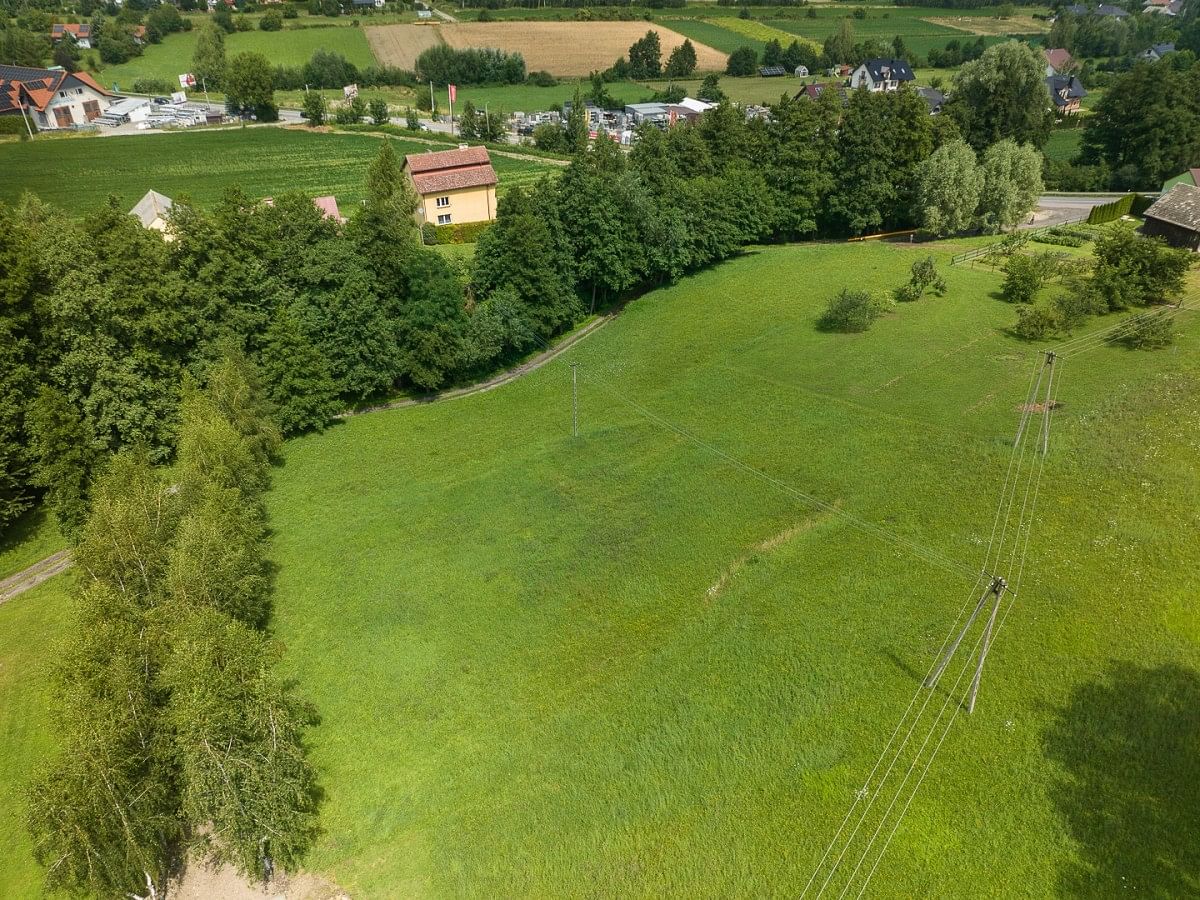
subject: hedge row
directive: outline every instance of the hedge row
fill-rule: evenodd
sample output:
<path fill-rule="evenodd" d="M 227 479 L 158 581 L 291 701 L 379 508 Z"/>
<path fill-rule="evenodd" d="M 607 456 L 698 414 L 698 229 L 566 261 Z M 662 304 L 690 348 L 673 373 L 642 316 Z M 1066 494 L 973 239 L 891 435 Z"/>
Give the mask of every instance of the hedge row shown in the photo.
<path fill-rule="evenodd" d="M 36 124 L 28 118 L 24 119 L 20 115 L 0 117 L 0 136 L 7 135 L 17 135 L 24 139 L 28 139 L 30 128 L 35 135 L 38 130 Z"/>
<path fill-rule="evenodd" d="M 467 244 L 476 242 L 480 234 L 491 225 L 491 222 L 480 222 L 437 226 L 427 222 L 422 227 L 423 242 L 427 245 Z"/>
<path fill-rule="evenodd" d="M 1087 219 L 1088 224 L 1093 225 L 1102 224 L 1116 220 L 1131 213 L 1135 197 L 1133 193 L 1115 200 L 1092 208 Z"/>

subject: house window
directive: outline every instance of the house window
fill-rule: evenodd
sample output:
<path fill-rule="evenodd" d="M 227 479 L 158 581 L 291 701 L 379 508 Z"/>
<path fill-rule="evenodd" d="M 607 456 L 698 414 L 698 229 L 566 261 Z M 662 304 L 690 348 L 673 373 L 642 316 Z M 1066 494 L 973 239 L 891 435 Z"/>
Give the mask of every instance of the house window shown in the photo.
<path fill-rule="evenodd" d="M 438 215 L 437 220 L 438 225 L 447 225 L 451 223 L 451 214 L 443 214 L 442 215 Z"/>
<path fill-rule="evenodd" d="M 57 127 L 62 128 L 70 127 L 75 124 L 70 107 L 55 107 L 54 112 Z"/>
<path fill-rule="evenodd" d="M 446 196 L 436 198 L 436 206 L 439 208 L 444 208 L 449 206 L 450 202 L 450 198 Z"/>

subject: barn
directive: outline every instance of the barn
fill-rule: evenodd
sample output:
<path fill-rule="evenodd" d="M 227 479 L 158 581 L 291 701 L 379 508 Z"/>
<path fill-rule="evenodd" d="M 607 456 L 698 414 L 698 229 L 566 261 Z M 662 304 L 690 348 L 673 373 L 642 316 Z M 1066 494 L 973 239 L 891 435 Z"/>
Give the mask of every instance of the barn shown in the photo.
<path fill-rule="evenodd" d="M 1149 236 L 1161 238 L 1171 245 L 1200 252 L 1200 187 L 1178 183 L 1145 211 L 1143 233 Z"/>

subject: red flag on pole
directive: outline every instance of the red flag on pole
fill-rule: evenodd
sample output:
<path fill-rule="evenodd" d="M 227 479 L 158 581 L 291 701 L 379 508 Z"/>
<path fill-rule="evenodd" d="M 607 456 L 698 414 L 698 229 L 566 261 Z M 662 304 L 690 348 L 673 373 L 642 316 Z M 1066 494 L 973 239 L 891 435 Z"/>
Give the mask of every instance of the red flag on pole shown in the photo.
<path fill-rule="evenodd" d="M 456 101 L 456 85 L 450 83 L 449 88 L 449 94 L 450 102 L 452 103 Z"/>

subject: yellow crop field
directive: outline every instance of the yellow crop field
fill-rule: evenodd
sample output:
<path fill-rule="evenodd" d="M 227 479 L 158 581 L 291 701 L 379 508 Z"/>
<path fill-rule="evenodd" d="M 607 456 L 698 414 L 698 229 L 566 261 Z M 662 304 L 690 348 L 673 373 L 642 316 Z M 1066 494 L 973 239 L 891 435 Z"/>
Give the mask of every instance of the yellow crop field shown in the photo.
<path fill-rule="evenodd" d="M 544 70 L 560 76 L 584 76 L 593 71 L 606 69 L 627 52 L 630 45 L 650 30 L 658 32 L 664 61 L 675 47 L 683 44 L 684 36 L 660 25 L 643 22 L 575 22 L 514 21 L 508 22 L 442 24 L 438 29 L 446 43 L 455 48 L 492 48 L 521 53 L 529 71 Z M 699 71 L 724 70 L 727 55 L 694 40 Z M 413 26 L 385 26 L 382 30 Z"/>
<path fill-rule="evenodd" d="M 742 19 L 735 17 L 722 17 L 719 21 L 714 23 L 725 29 L 756 41 L 766 42 L 775 40 L 785 47 L 789 45 L 794 41 L 798 41 L 803 44 L 807 43 L 819 51 L 823 49 L 822 45 L 817 42 L 750 19 Z"/>
<path fill-rule="evenodd" d="M 424 50 L 442 43 L 439 27 L 435 25 L 394 24 L 383 26 L 368 26 L 364 29 L 370 47 L 375 57 L 380 63 L 409 70 L 413 70 L 417 58 Z"/>

